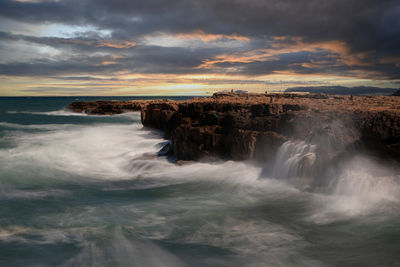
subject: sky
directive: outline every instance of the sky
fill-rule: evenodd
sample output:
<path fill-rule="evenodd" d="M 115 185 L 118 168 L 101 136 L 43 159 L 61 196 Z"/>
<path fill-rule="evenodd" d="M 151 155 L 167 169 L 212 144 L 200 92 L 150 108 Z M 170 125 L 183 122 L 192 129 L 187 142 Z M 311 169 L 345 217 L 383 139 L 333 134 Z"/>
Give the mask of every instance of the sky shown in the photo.
<path fill-rule="evenodd" d="M 400 87 L 400 0 L 140 0 L 0 0 L 0 96 L 84 95 L 209 95 L 216 91 L 238 89 L 253 92 L 277 91 L 296 86 L 353 86 Z"/>

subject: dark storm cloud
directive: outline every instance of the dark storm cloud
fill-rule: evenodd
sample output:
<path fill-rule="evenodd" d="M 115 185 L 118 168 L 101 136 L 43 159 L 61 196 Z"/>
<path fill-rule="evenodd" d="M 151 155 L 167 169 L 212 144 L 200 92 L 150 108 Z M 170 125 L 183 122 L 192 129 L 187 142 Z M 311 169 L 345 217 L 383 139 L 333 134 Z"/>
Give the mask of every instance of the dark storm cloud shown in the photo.
<path fill-rule="evenodd" d="M 124 49 L 129 49 L 134 47 L 137 45 L 133 42 L 130 42 L 122 40 L 113 40 L 102 38 L 99 36 L 95 37 L 93 36 L 89 38 L 87 37 L 68 38 L 50 37 L 39 37 L 22 35 L 18 35 L 5 32 L 0 32 L 0 41 L 23 41 L 58 48 L 64 49 L 68 48 L 78 50 L 82 52 L 94 51 L 98 52 L 99 51 L 109 52 L 113 53 L 119 50 Z"/>
<path fill-rule="evenodd" d="M 400 42 L 400 5 L 398 0 L 306 0 L 302 1 L 294 0 L 220 0 L 208 1 L 186 0 L 164 0 L 128 1 L 124 0 L 110 1 L 106 0 L 94 1 L 69 0 L 63 1 L 45 1 L 37 3 L 0 0 L 0 16 L 36 23 L 45 22 L 57 22 L 69 24 L 88 24 L 112 30 L 116 35 L 144 34 L 155 31 L 181 32 L 202 29 L 210 33 L 219 33 L 226 34 L 235 33 L 258 37 L 263 35 L 282 36 L 300 36 L 310 41 L 331 40 L 345 40 L 353 49 L 361 51 L 380 48 L 391 49 L 398 54 L 398 49 Z"/>
<path fill-rule="evenodd" d="M 343 41 L 351 53 L 358 53 L 362 55 L 359 64 L 349 65 L 338 61 L 339 56 L 334 52 L 308 52 L 279 54 L 277 60 L 256 61 L 247 63 L 233 62 L 216 63 L 215 67 L 228 68 L 226 72 L 251 75 L 268 74 L 277 71 L 289 70 L 298 73 L 337 73 L 358 70 L 381 72 L 376 77 L 399 79 L 399 67 L 394 59 L 400 57 L 400 2 L 396 0 L 262 0 L 217 0 L 209 1 L 187 0 L 148 0 L 144 1 L 110 0 L 85 1 L 79 0 L 24 2 L 0 0 L 0 16 L 33 24 L 58 23 L 69 25 L 91 26 L 97 29 L 110 31 L 112 40 L 136 40 L 142 36 L 161 32 L 166 33 L 189 33 L 200 30 L 208 34 L 236 34 L 250 37 L 252 41 L 248 45 L 248 50 L 269 47 L 266 43 L 259 40 L 268 40 L 272 37 L 287 37 L 277 42 L 289 44 L 299 37 L 303 42 L 312 43 L 335 41 Z M 220 69 L 198 69 L 205 60 L 214 58 L 222 50 L 214 49 L 196 49 L 149 47 L 130 47 L 124 51 L 126 57 L 106 66 L 98 66 L 89 61 L 79 66 L 73 59 L 69 62 L 15 63 L 0 66 L 1 74 L 18 73 L 17 68 L 22 72 L 48 74 L 78 70 L 90 73 L 103 71 L 109 73 L 120 70 L 149 73 L 174 73 L 225 72 Z M 115 54 L 122 52 L 115 47 L 99 46 L 98 42 L 105 40 L 89 34 L 69 39 L 14 35 L 2 33 L 0 39 L 15 39 L 56 47 L 72 47 L 80 52 L 99 50 Z M 317 60 L 328 62 L 317 67 L 308 67 L 301 63 L 312 63 Z M 234 52 L 234 49 L 226 47 L 225 53 Z M 36 71 L 36 67 L 44 68 Z"/>
<path fill-rule="evenodd" d="M 202 63 L 202 57 L 206 54 L 210 54 L 209 50 L 199 51 L 195 51 L 184 48 L 148 46 L 143 47 L 137 47 L 125 56 L 117 58 L 113 56 L 83 55 L 72 56 L 62 60 L 49 60 L 47 59 L 33 60 L 29 62 L 0 64 L 0 74 L 18 76 L 45 76 L 50 77 L 55 75 L 76 74 L 80 74 L 85 73 L 111 75 L 115 72 L 120 71 L 126 71 L 142 73 L 157 73 L 173 74 L 200 73 L 208 72 L 195 68 Z"/>
<path fill-rule="evenodd" d="M 251 76 L 258 75 L 271 74 L 277 71 L 285 71 L 300 74 L 332 74 L 343 75 L 355 68 L 338 63 L 339 57 L 333 53 L 325 51 L 310 52 L 306 51 L 278 54 L 267 60 L 248 62 L 227 62 L 215 63 L 211 69 L 204 69 L 200 67 L 207 56 L 212 57 L 230 49 L 190 49 L 179 47 L 139 46 L 123 50 L 122 56 L 117 58 L 113 55 L 81 54 L 87 51 L 102 51 L 110 49 L 98 48 L 89 49 L 85 46 L 73 44 L 68 44 L 82 53 L 72 55 L 64 59 L 54 60 L 43 59 L 14 63 L 0 64 L 0 74 L 16 76 L 43 76 L 50 77 L 58 75 L 76 75 L 87 74 L 110 75 L 120 71 L 127 71 L 131 73 L 156 74 L 202 74 L 206 73 L 239 74 Z M 384 75 L 380 78 L 400 79 L 400 72 L 398 68 L 394 68 L 389 64 L 378 64 L 373 66 L 360 66 L 357 70 L 372 71 L 377 71 L 382 74 L 375 74 L 375 78 Z M 88 80 L 93 78 L 81 78 L 81 80 Z M 44 42 L 40 37 L 38 43 Z M 364 78 L 371 78 L 369 75 Z M 323 62 L 318 64 L 314 62 Z"/>
<path fill-rule="evenodd" d="M 55 62 L 42 60 L 43 61 L 37 61 L 26 63 L 16 63 L 0 64 L 0 74 L 4 75 L 17 76 L 46 76 L 61 75 L 73 73 L 105 73 L 115 71 L 119 69 L 113 66 L 108 65 L 106 66 L 100 66 L 89 63 L 82 62 L 69 60 L 70 61 L 59 61 Z"/>

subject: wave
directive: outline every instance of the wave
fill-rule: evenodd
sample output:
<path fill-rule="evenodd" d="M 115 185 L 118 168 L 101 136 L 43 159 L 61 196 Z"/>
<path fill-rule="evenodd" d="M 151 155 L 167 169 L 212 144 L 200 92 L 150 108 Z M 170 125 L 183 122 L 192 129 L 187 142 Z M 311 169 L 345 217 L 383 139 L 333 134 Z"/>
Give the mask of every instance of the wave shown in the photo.
<path fill-rule="evenodd" d="M 50 176 L 52 175 L 51 170 L 56 170 L 86 177 L 118 177 L 125 178 L 131 176 L 128 172 L 121 167 L 125 162 L 135 155 L 147 152 L 153 152 L 157 150 L 156 144 L 160 142 L 161 138 L 153 139 L 146 138 L 147 132 L 141 130 L 142 126 L 137 124 L 129 125 L 119 125 L 111 124 L 109 125 L 79 126 L 73 127 L 60 127 L 57 131 L 33 134 L 23 134 L 14 137 L 14 143 L 18 145 L 10 150 L 0 150 L 0 165 L 6 168 L 13 168 L 17 170 L 28 170 L 33 171 L 42 168 L 46 168 L 50 170 Z M 55 126 L 45 126 L 51 128 Z"/>

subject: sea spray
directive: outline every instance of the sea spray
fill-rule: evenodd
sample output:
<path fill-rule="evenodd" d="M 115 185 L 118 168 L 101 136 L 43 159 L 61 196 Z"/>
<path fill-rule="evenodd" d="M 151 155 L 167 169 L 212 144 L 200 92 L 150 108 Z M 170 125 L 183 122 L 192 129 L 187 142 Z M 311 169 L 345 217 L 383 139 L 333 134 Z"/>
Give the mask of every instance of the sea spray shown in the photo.
<path fill-rule="evenodd" d="M 382 219 L 386 218 L 392 211 L 395 214 L 399 212 L 400 194 L 400 176 L 394 167 L 383 165 L 365 156 L 358 155 L 335 167 L 338 169 L 330 174 L 327 179 L 329 182 L 326 188 L 318 188 L 321 193 L 315 197 L 315 203 L 316 207 L 309 219 L 317 223 L 330 223 L 339 220 L 347 220 L 350 218 L 357 218 L 374 214 Z"/>
<path fill-rule="evenodd" d="M 307 174 L 314 164 L 316 160 L 316 145 L 310 144 L 303 141 L 297 142 L 287 141 L 279 148 L 272 170 L 272 177 L 283 179 L 294 178 L 294 177 L 303 176 L 307 175 Z"/>
<path fill-rule="evenodd" d="M 365 155 L 353 151 L 344 159 L 337 159 L 330 162 L 321 161 L 320 157 L 327 157 L 321 153 L 318 145 L 308 143 L 304 141 L 286 141 L 279 149 L 268 178 L 283 180 L 302 190 L 305 190 L 312 193 L 316 202 L 312 201 L 317 206 L 309 219 L 318 223 L 326 223 L 338 220 L 367 215 L 378 211 L 382 212 L 385 210 L 389 212 L 392 208 L 396 210 L 400 201 L 400 176 L 397 169 L 387 165 L 383 165 Z M 316 164 L 322 164 L 325 171 L 316 172 L 315 169 L 322 169 Z"/>

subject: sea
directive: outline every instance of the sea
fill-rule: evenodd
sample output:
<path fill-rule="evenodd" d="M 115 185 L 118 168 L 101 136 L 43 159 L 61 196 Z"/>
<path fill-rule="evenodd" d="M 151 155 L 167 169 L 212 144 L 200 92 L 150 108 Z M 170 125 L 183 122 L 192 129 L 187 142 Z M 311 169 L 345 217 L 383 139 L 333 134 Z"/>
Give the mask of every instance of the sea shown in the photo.
<path fill-rule="evenodd" d="M 317 187 L 305 186 L 296 179 L 291 179 L 303 158 L 317 158 L 316 145 L 300 140 L 293 140 L 283 144 L 272 162 L 231 161 L 216 159 L 193 162 L 175 162 L 173 158 L 158 153 L 169 141 L 164 139 L 161 131 L 142 127 L 139 112 L 110 116 L 93 116 L 66 111 L 65 107 L 73 101 L 152 99 L 152 97 L 0 97 L 0 266 L 228 266 L 400 266 L 400 174 L 397 167 L 358 152 L 336 167 L 328 182 Z M 172 99 L 186 99 L 191 97 L 164 97 Z"/>

